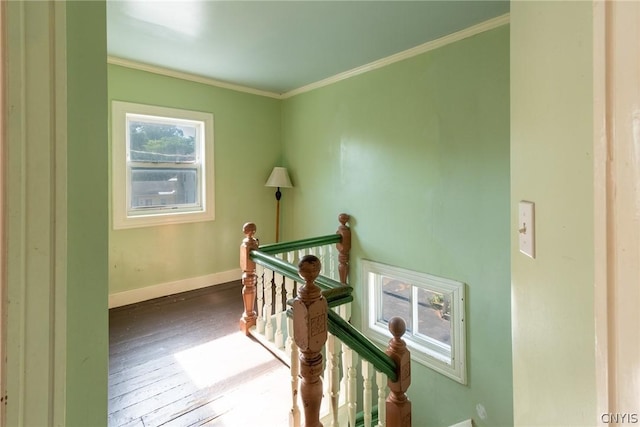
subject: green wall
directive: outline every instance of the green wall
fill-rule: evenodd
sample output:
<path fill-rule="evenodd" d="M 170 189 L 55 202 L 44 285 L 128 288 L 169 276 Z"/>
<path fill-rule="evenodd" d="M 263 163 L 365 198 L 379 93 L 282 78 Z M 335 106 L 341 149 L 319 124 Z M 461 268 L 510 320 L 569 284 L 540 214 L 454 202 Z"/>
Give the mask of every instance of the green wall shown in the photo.
<path fill-rule="evenodd" d="M 107 306 L 108 284 L 107 256 L 108 252 L 108 187 L 106 83 L 106 9 L 104 1 L 90 2 L 67 2 L 67 122 L 67 164 L 67 219 L 68 223 L 67 262 L 67 335 L 66 426 L 101 426 L 106 424 L 107 402 L 108 345 L 108 317 Z"/>
<path fill-rule="evenodd" d="M 264 226 L 262 242 L 272 240 L 272 225 L 275 220 L 275 202 L 272 190 L 263 186 L 271 170 L 279 163 L 281 149 L 280 126 L 280 102 L 275 99 L 243 93 L 109 64 L 108 71 L 109 101 L 117 100 L 209 112 L 214 114 L 215 186 L 215 221 L 109 231 L 110 293 L 121 292 L 188 278 L 223 272 L 239 268 L 238 250 L 242 239 L 242 224 L 250 220 Z"/>
<path fill-rule="evenodd" d="M 594 425 L 599 418 L 596 409 L 594 304 L 594 225 L 593 151 L 594 141 L 593 104 L 593 6 L 591 2 L 511 2 L 511 132 L 512 264 L 514 417 L 516 425 Z M 530 200 L 536 203 L 536 260 L 518 253 L 516 214 L 519 200 Z"/>
<path fill-rule="evenodd" d="M 513 424 L 511 370 L 509 195 L 509 26 L 504 26 L 392 65 L 284 101 L 283 108 L 284 160 L 291 170 L 296 187 L 288 191 L 284 203 L 284 235 L 286 239 L 323 234 L 336 228 L 338 212 L 348 212 L 353 216 L 354 244 L 351 276 L 358 296 L 362 294 L 359 278 L 360 259 L 367 259 L 459 280 L 467 284 L 467 334 L 468 386 L 461 385 L 414 362 L 410 397 L 413 402 L 413 426 L 447 426 L 472 417 L 476 426 L 505 426 Z M 358 300 L 354 312 L 354 323 L 359 324 L 363 301 Z"/>

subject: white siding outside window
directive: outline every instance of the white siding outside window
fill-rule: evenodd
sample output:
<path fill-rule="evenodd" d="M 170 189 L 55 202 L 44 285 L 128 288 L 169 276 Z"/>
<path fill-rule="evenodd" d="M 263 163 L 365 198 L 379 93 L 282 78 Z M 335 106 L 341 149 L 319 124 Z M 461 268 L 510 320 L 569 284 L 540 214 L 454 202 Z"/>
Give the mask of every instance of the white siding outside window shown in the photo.
<path fill-rule="evenodd" d="M 213 115 L 209 113 L 114 101 L 112 105 L 112 160 L 113 228 L 118 229 L 210 220 L 214 219 L 213 128 Z"/>

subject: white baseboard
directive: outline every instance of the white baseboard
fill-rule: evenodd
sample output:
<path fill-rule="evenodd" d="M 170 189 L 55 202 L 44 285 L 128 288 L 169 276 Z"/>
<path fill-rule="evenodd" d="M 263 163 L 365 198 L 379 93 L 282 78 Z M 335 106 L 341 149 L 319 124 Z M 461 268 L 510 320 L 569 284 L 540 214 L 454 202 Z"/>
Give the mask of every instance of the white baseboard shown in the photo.
<path fill-rule="evenodd" d="M 137 289 L 115 293 L 109 295 L 109 308 L 112 308 L 126 305 L 183 292 L 234 281 L 240 280 L 242 272 L 239 268 L 232 270 L 201 276 L 169 282 L 159 284 Z"/>

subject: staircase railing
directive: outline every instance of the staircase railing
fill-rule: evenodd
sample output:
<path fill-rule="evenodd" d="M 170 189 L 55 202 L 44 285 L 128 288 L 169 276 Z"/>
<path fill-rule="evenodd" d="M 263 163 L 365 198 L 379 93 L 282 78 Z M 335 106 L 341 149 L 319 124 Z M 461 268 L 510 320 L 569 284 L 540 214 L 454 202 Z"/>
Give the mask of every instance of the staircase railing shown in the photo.
<path fill-rule="evenodd" d="M 242 275 L 244 310 L 240 322 L 240 327 L 242 331 L 253 336 L 280 358 L 288 364 L 292 336 L 286 319 L 287 301 L 292 300 L 297 294 L 300 277 L 295 266 L 303 256 L 311 254 L 318 257 L 322 264 L 322 276 L 318 283 L 332 307 L 339 306 L 339 312 L 345 319 L 349 319 L 351 314 L 350 304 L 352 288 L 346 284 L 349 271 L 349 253 L 351 245 L 351 232 L 347 224 L 350 215 L 340 214 L 338 218 L 340 225 L 336 233 L 318 237 L 259 246 L 258 241 L 255 237 L 256 227 L 253 223 L 244 224 L 243 230 L 245 237 L 241 245 L 240 260 Z"/>
<path fill-rule="evenodd" d="M 351 232 L 347 224 L 349 216 L 342 213 L 339 217 L 340 225 L 336 234 L 301 240 L 260 246 L 255 236 L 256 226 L 252 223 L 245 224 L 240 256 L 242 276 L 244 311 L 240 320 L 241 330 L 253 336 L 291 367 L 292 408 L 290 414 L 290 427 L 301 426 L 300 402 L 304 410 L 305 427 L 323 426 L 321 421 L 331 426 L 372 426 L 407 427 L 411 425 L 411 404 L 406 395 L 410 382 L 410 355 L 401 337 L 405 332 L 404 320 L 394 317 L 389 323 L 392 338 L 385 353 L 349 323 L 352 288 L 347 285 Z M 332 244 L 336 244 L 337 256 L 333 249 Z"/>

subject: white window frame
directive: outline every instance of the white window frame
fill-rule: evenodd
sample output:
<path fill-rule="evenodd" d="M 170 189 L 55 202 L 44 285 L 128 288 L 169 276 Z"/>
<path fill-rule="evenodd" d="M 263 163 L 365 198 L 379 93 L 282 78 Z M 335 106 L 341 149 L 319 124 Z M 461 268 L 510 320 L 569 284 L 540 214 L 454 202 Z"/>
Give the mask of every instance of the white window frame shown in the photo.
<path fill-rule="evenodd" d="M 364 280 L 364 304 L 362 324 L 365 335 L 383 346 L 387 346 L 391 336 L 387 323 L 378 319 L 382 319 L 382 309 L 381 286 L 383 277 L 395 279 L 411 285 L 412 303 L 417 305 L 417 290 L 422 289 L 437 293 L 450 294 L 451 335 L 450 346 L 444 345 L 435 339 L 419 334 L 414 335 L 408 331 L 403 337 L 411 352 L 412 360 L 422 364 L 462 384 L 467 384 L 466 365 L 465 302 L 465 287 L 464 283 L 427 274 L 413 271 L 362 259 L 362 276 Z M 417 306 L 414 306 L 412 323 L 417 326 Z"/>
<path fill-rule="evenodd" d="M 210 113 L 117 101 L 112 101 L 112 216 L 114 229 L 121 229 L 214 220 L 215 216 L 214 203 L 214 172 L 213 117 Z M 128 120 L 137 118 L 152 122 L 172 124 L 187 124 L 198 128 L 196 147 L 196 162 L 188 167 L 197 169 L 199 177 L 198 201 L 193 205 L 180 208 L 172 207 L 162 207 L 151 209 L 137 210 L 130 208 L 131 186 L 131 169 L 142 162 L 132 162 L 129 157 L 129 139 Z M 150 166 L 160 168 L 164 165 L 168 165 L 172 168 L 180 168 L 177 163 L 161 163 Z"/>

